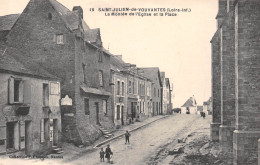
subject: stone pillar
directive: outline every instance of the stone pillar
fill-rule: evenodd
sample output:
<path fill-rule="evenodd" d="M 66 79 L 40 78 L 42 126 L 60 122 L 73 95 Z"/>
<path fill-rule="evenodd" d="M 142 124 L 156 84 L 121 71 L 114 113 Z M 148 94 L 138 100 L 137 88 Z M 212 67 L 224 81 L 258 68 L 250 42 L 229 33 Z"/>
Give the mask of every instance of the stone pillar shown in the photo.
<path fill-rule="evenodd" d="M 221 76 L 221 123 L 219 135 L 220 147 L 221 151 L 229 152 L 233 150 L 233 132 L 235 128 L 235 45 L 234 40 L 235 42 L 235 34 L 234 30 L 235 24 L 234 13 L 234 9 L 229 5 L 229 11 L 227 14 L 220 27 L 220 42 Z"/>
<path fill-rule="evenodd" d="M 219 139 L 219 129 L 221 118 L 220 114 L 221 110 L 220 101 L 221 100 L 220 95 L 221 97 L 220 90 L 220 86 L 221 82 L 220 75 L 221 70 L 220 69 L 220 36 L 219 30 L 218 30 L 213 37 L 211 41 L 212 51 L 212 95 L 212 122 L 210 126 L 211 131 L 210 132 L 211 140 L 214 141 L 218 141 Z"/>
<path fill-rule="evenodd" d="M 259 28 L 260 29 L 260 0 L 240 0 L 236 1 L 235 8 L 235 65 L 236 77 L 235 81 L 236 89 L 236 127 L 233 136 L 233 164 L 238 165 L 252 164 L 251 160 L 256 156 L 257 158 L 257 149 L 258 140 L 260 136 L 260 76 L 259 78 L 260 72 L 259 66 L 260 60 L 260 42 L 259 38 L 260 34 Z M 253 163 L 256 164 L 257 160 Z"/>

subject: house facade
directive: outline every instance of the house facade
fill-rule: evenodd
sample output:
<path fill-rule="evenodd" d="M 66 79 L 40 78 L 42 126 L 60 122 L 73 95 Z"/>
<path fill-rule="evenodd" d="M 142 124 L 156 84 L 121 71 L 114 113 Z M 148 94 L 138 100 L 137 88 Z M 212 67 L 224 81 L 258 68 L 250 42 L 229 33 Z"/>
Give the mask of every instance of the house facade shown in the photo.
<path fill-rule="evenodd" d="M 213 114 L 212 113 L 212 97 L 210 97 L 208 101 L 203 102 L 203 112 L 207 113 L 209 115 Z"/>
<path fill-rule="evenodd" d="M 151 98 L 152 116 L 158 115 L 162 114 L 162 109 L 161 105 L 162 105 L 161 95 L 162 85 L 160 73 L 159 68 L 155 68 L 157 67 L 153 68 L 140 68 L 144 71 L 144 75 L 146 75 L 148 79 L 150 79 L 152 81 L 151 92 Z"/>
<path fill-rule="evenodd" d="M 23 56 L 17 56 L 18 59 L 29 58 L 31 62 L 37 64 L 52 74 L 61 79 L 61 95 L 62 99 L 69 98 L 71 103 L 62 106 L 62 119 L 64 139 L 79 144 L 90 144 L 101 136 L 100 125 L 108 129 L 113 129 L 113 112 L 111 109 L 111 99 L 110 74 L 110 53 L 103 48 L 99 29 L 90 29 L 83 19 L 83 9 L 79 6 L 75 6 L 72 11 L 68 9 L 55 0 L 30 0 L 24 11 L 19 17 L 15 23 L 7 36 L 7 44 L 22 51 Z"/>
<path fill-rule="evenodd" d="M 199 114 L 197 111 L 197 104 L 195 98 L 193 97 L 195 96 L 191 97 L 181 106 L 181 114 Z"/>
<path fill-rule="evenodd" d="M 172 88 L 170 84 L 170 79 L 168 78 L 166 78 L 166 91 L 167 105 L 167 114 L 169 114 L 172 110 Z"/>
<path fill-rule="evenodd" d="M 0 59 L 0 117 L 0 153 L 8 153 L 20 151 L 27 155 L 40 155 L 50 153 L 54 147 L 57 147 L 61 145 L 61 122 L 60 99 L 60 81 L 57 77 L 50 74 L 38 66 L 32 65 L 26 61 L 21 62 L 12 56 L 13 53 L 17 53 L 21 55 L 20 52 L 16 51 L 12 48 L 6 47 L 0 47 L 6 50 L 4 55 Z"/>
<path fill-rule="evenodd" d="M 127 119 L 127 101 L 128 97 L 127 92 L 127 75 L 122 71 L 126 70 L 124 68 L 124 63 L 121 56 L 111 56 L 111 72 L 112 92 L 112 108 L 114 111 L 114 124 L 118 127 L 122 125 L 129 124 L 128 120 Z"/>

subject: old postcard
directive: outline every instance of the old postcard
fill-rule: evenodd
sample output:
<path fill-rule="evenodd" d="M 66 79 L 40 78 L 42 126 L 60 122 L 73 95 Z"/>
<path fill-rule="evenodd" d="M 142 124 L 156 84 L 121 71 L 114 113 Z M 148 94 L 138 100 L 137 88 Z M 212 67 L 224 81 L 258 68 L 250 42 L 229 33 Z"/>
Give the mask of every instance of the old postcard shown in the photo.
<path fill-rule="evenodd" d="M 90 165 L 101 164 L 138 165 L 193 164 L 197 165 L 210 164 L 234 164 L 238 165 L 259 164 L 260 126 L 260 72 L 259 68 L 260 56 L 260 0 L 166 0 L 162 1 L 152 0 L 72 0 L 0 0 L 0 7 L 0 165 L 21 164 L 43 165 L 48 164 Z"/>

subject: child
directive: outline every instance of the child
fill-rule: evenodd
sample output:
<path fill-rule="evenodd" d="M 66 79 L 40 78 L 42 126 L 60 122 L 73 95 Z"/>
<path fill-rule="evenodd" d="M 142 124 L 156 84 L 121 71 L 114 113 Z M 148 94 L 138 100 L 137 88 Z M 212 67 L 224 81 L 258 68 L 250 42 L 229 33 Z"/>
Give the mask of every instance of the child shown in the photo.
<path fill-rule="evenodd" d="M 127 131 L 126 130 L 125 137 L 125 142 L 126 140 L 125 144 L 127 144 L 127 141 L 129 145 L 129 141 L 130 133 Z"/>
<path fill-rule="evenodd" d="M 105 152 L 104 153 L 103 148 L 101 148 L 100 155 L 101 162 L 104 162 L 104 158 Z"/>

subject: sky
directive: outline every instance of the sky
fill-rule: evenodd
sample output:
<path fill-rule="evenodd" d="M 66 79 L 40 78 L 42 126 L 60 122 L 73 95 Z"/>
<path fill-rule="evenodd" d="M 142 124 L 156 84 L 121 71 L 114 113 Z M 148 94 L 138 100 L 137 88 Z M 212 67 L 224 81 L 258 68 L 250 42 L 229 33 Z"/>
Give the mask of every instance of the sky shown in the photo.
<path fill-rule="evenodd" d="M 203 105 L 203 101 L 207 101 L 211 95 L 211 46 L 210 41 L 216 30 L 216 23 L 215 19 L 218 7 L 218 0 L 134 0 L 57 0 L 72 11 L 73 6 L 82 6 L 84 13 L 84 19 L 91 28 L 100 28 L 103 46 L 113 54 L 118 55 L 123 55 L 124 62 L 135 64 L 139 67 L 159 67 L 161 71 L 166 72 L 166 77 L 170 78 L 171 84 L 173 84 L 173 108 L 182 106 L 187 99 L 194 95 L 198 105 Z M 177 13 L 177 16 L 152 16 L 148 17 L 132 16 L 105 16 L 105 12 L 98 12 L 98 8 L 187 8 L 191 9 L 191 12 L 183 12 Z M 0 0 L 0 16 L 10 14 L 21 13 L 26 6 L 29 0 Z M 94 11 L 89 10 L 94 7 Z"/>

